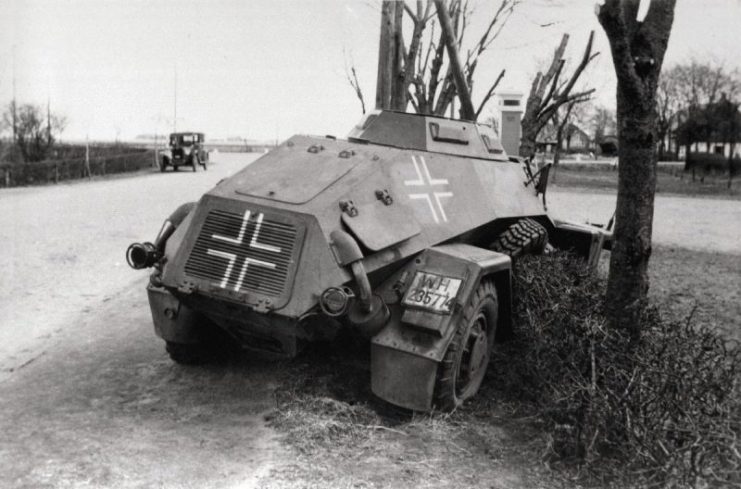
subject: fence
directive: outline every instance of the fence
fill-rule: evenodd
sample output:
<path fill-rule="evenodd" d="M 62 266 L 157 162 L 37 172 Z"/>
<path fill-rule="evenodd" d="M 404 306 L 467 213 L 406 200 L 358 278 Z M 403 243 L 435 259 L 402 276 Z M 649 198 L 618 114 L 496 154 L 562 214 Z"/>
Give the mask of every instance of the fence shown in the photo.
<path fill-rule="evenodd" d="M 72 180 L 117 173 L 131 172 L 153 167 L 154 161 L 154 151 L 144 149 L 129 149 L 126 153 L 120 154 L 90 157 L 89 159 L 83 158 L 64 160 L 49 160 L 31 163 L 0 163 L 0 187 L 10 187 L 39 184 L 52 183 L 68 180 Z"/>

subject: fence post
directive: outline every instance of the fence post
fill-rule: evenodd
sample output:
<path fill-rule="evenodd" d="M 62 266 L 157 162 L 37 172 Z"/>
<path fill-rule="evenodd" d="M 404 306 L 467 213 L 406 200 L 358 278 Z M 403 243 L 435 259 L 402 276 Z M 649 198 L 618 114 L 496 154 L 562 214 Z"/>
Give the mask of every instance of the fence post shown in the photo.
<path fill-rule="evenodd" d="M 153 163 L 154 161 L 153 168 L 158 168 L 159 164 L 157 155 L 158 151 L 157 152 L 158 146 L 158 134 L 155 134 L 154 146 Z"/>
<path fill-rule="evenodd" d="M 89 142 L 87 137 L 86 137 L 85 158 L 85 169 L 90 180 L 92 179 L 91 168 L 90 170 L 89 151 Z"/>

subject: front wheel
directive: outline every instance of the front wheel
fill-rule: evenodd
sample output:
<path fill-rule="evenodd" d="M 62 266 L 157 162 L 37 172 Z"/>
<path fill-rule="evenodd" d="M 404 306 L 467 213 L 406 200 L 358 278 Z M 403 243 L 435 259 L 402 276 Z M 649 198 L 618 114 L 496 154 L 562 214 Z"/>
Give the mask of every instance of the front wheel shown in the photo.
<path fill-rule="evenodd" d="M 200 365 L 207 362 L 208 358 L 207 351 L 201 343 L 195 344 L 177 343 L 166 341 L 166 350 L 172 360 L 177 363 L 185 365 Z"/>
<path fill-rule="evenodd" d="M 451 411 L 457 408 L 467 399 L 476 394 L 483 380 L 490 358 L 494 342 L 498 317 L 498 302 L 496 289 L 492 281 L 482 281 L 464 310 L 463 315 L 458 321 L 454 336 L 438 368 L 435 390 L 435 403 L 438 408 L 445 411 Z"/>

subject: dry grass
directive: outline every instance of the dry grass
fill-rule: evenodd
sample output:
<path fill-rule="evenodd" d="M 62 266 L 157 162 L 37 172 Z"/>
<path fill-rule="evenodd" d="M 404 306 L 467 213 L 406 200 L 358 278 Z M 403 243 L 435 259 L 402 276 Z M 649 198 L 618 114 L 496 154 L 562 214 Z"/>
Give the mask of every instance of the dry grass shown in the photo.
<path fill-rule="evenodd" d="M 700 196 L 720 198 L 741 199 L 741 178 L 737 176 L 733 179 L 731 188 L 729 190 L 727 175 L 708 175 L 701 182 L 699 174 L 693 182 L 692 173 L 686 173 L 680 169 L 672 170 L 660 169 L 657 173 L 657 194 L 671 194 L 693 196 Z M 550 184 L 563 188 L 580 188 L 615 191 L 617 187 L 617 171 L 611 168 L 595 167 L 575 167 L 563 166 L 550 171 Z"/>
<path fill-rule="evenodd" d="M 453 414 L 415 414 L 392 407 L 374 398 L 370 391 L 368 345 L 345 337 L 333 343 L 313 345 L 296 361 L 286 366 L 285 378 L 276 394 L 278 407 L 270 421 L 296 450 L 300 461 L 281 481 L 328 487 L 477 487 L 555 487 L 583 485 L 656 486 L 667 483 L 676 487 L 737 481 L 741 474 L 733 449 L 738 451 L 739 419 L 741 412 L 736 371 L 741 361 L 726 350 L 727 342 L 706 326 L 736 325 L 738 305 L 726 291 L 737 277 L 729 269 L 739 257 L 657 248 L 652 261 L 652 294 L 663 306 L 672 306 L 681 323 L 650 315 L 648 339 L 627 356 L 627 338 L 610 334 L 603 326 L 600 307 L 603 284 L 561 255 L 533 259 L 518 268 L 518 340 L 499 347 L 479 395 Z M 678 292 L 686 291 L 692 281 L 706 292 L 695 312 L 696 327 L 686 321 L 685 309 L 673 307 Z M 678 280 L 677 266 L 687 262 L 694 264 L 685 277 Z M 726 311 L 721 320 L 713 312 Z M 617 403 L 627 390 L 631 394 Z"/>

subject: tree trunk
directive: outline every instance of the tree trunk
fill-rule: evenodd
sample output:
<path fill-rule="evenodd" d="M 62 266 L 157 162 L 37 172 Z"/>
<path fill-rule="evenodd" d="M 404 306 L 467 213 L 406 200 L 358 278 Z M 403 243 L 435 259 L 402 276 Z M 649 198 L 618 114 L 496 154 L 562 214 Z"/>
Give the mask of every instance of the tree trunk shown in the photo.
<path fill-rule="evenodd" d="M 648 267 L 651 250 L 654 199 L 656 182 L 657 116 L 655 108 L 657 85 L 672 26 L 675 0 L 655 0 L 651 2 L 643 21 L 637 21 L 639 1 L 606 0 L 598 9 L 598 18 L 609 39 L 617 81 L 617 109 L 619 152 L 617 208 L 605 305 L 609 326 L 628 330 L 633 338 L 639 338 L 641 331 L 641 317 L 649 286 Z"/>
<path fill-rule="evenodd" d="M 394 63 L 393 62 L 394 52 L 392 49 L 394 25 L 395 2 L 390 0 L 384 0 L 382 4 L 380 37 L 379 44 L 379 51 L 377 77 L 376 96 L 376 109 L 388 109 L 391 107 L 392 85 Z"/>
<path fill-rule="evenodd" d="M 656 173 L 655 134 L 653 130 L 655 118 L 652 110 L 645 111 L 640 104 L 624 96 L 618 95 L 617 113 L 620 124 L 618 139 L 619 143 L 618 190 L 614 233 L 615 239 L 612 246 L 607 294 L 607 311 L 609 316 L 617 319 L 615 325 L 629 330 L 635 335 L 639 334 L 640 314 L 649 287 L 648 266 L 651 250 L 651 244 Z"/>
<path fill-rule="evenodd" d="M 405 111 L 407 104 L 407 86 L 403 64 L 403 43 L 402 30 L 403 2 L 399 1 L 393 2 L 393 17 L 391 55 L 392 70 L 391 77 L 391 110 Z"/>
<path fill-rule="evenodd" d="M 476 116 L 473 106 L 470 93 L 458 52 L 458 48 L 455 34 L 448 11 L 443 0 L 435 0 L 434 2 L 436 7 L 439 21 L 444 34 L 450 65 L 458 96 L 461 104 L 460 113 L 461 119 L 474 121 Z"/>

